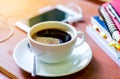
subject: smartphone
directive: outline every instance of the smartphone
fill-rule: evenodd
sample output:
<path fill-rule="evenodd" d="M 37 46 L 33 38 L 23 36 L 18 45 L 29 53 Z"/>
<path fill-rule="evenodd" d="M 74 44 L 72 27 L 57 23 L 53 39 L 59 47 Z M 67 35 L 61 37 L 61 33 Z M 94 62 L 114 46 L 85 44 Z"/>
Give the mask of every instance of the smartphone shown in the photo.
<path fill-rule="evenodd" d="M 63 11 L 60 10 L 56 8 L 55 9 L 48 11 L 42 14 L 41 14 L 29 19 L 29 25 L 30 27 L 34 25 L 35 24 L 40 23 L 38 22 L 51 21 L 64 21 L 68 16 L 68 14 Z"/>
<path fill-rule="evenodd" d="M 46 8 L 42 9 L 43 13 L 41 13 L 37 15 L 33 16 L 29 18 L 15 23 L 15 25 L 21 29 L 26 32 L 30 29 L 29 28 L 36 24 L 40 22 L 51 21 L 58 21 L 65 22 L 69 22 L 68 18 L 69 18 L 76 16 L 76 12 L 70 9 L 65 7 L 66 6 L 58 5 L 54 8 L 51 8 L 47 9 L 46 7 L 47 10 L 44 9 Z M 75 18 L 71 18 L 73 19 Z"/>

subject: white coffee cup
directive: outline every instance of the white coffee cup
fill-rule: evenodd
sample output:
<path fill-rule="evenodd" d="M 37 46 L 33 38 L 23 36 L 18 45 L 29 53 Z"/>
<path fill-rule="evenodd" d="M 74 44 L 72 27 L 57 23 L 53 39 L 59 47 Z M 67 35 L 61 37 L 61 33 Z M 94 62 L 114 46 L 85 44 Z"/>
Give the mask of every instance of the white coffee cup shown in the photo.
<path fill-rule="evenodd" d="M 55 21 L 46 21 L 48 22 L 43 22 L 36 24 L 30 28 L 30 29 L 28 33 L 28 37 L 30 46 L 33 52 L 38 59 L 39 60 L 46 63 L 58 63 L 63 61 L 70 56 L 75 47 L 80 46 L 85 40 L 85 35 L 84 33 L 80 31 L 76 31 L 76 29 L 72 26 L 69 24 L 61 22 Z M 46 44 L 35 41 L 32 37 L 32 35 L 38 32 L 39 31 L 43 30 L 46 29 L 58 29 L 69 33 L 71 37 L 72 38 L 68 41 L 64 43 L 56 44 Z M 79 35 L 81 36 L 79 44 L 76 45 L 76 42 Z"/>

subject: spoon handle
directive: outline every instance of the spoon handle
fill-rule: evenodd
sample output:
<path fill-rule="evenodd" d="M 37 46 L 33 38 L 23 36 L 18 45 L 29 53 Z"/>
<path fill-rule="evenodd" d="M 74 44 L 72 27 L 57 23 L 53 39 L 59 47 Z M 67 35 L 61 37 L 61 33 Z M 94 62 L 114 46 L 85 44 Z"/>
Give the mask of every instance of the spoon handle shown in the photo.
<path fill-rule="evenodd" d="M 33 67 L 32 76 L 35 76 L 36 74 L 36 56 L 34 55 Z"/>
<path fill-rule="evenodd" d="M 34 57 L 33 58 L 33 69 L 31 74 L 33 75 L 31 76 L 36 76 L 36 57 L 34 53 L 32 51 L 28 42 L 28 47 L 31 53 L 33 53 Z"/>

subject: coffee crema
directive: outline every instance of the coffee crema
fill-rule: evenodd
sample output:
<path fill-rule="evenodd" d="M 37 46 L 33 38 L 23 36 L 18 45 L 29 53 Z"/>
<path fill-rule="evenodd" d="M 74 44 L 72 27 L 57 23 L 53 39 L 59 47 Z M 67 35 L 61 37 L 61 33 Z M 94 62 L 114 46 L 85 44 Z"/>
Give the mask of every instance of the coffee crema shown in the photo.
<path fill-rule="evenodd" d="M 43 29 L 45 30 L 41 30 L 32 35 L 32 39 L 33 39 L 38 42 L 46 44 L 59 44 L 67 42 L 71 40 L 71 35 L 68 33 L 64 31 L 57 29 Z"/>

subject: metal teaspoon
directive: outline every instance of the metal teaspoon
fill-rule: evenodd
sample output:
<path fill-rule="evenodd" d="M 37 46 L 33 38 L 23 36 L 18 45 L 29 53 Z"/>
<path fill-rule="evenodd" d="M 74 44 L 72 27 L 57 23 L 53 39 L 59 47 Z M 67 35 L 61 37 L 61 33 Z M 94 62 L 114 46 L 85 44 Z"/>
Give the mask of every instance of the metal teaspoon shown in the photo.
<path fill-rule="evenodd" d="M 33 69 L 31 74 L 33 75 L 31 76 L 36 76 L 36 57 L 34 53 L 32 51 L 28 42 L 28 47 L 31 53 L 33 53 L 34 57 L 33 62 Z"/>

